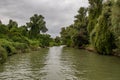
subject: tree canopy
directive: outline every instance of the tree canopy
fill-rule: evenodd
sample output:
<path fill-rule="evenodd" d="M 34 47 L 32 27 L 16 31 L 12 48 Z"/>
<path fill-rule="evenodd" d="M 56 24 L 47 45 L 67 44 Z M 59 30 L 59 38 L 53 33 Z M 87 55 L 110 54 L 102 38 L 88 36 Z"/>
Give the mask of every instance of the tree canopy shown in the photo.
<path fill-rule="evenodd" d="M 34 16 L 30 17 L 30 22 L 27 23 L 27 27 L 30 29 L 29 34 L 31 38 L 36 38 L 40 33 L 41 32 L 45 33 L 45 32 L 49 30 L 46 28 L 46 22 L 44 21 L 44 17 L 41 15 L 39 15 L 35 14 Z"/>
<path fill-rule="evenodd" d="M 91 47 L 99 53 L 101 54 L 105 54 L 109 55 L 113 53 L 113 51 L 120 50 L 120 16 L 120 0 L 105 0 L 107 1 L 101 0 L 87 0 L 89 1 L 89 5 L 86 9 L 85 7 L 80 7 L 79 11 L 78 9 L 78 13 L 75 17 L 74 24 L 71 25 L 67 27 L 62 28 L 61 31 L 61 39 L 63 43 L 64 44 L 75 47 L 82 48 L 84 47 L 85 48 L 90 45 L 90 47 Z"/>

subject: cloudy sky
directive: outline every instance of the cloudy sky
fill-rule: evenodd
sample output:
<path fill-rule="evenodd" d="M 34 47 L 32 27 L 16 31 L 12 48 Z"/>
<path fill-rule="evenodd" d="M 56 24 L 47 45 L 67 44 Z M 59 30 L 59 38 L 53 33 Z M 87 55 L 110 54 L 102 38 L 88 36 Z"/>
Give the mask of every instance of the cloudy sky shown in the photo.
<path fill-rule="evenodd" d="M 87 7 L 88 5 L 88 0 L 0 0 L 0 19 L 3 23 L 7 24 L 10 18 L 11 19 L 12 19 L 18 22 L 19 25 L 23 25 L 30 20 L 28 19 L 35 14 L 40 14 L 44 16 L 45 18 L 46 23 L 47 23 L 46 25 L 49 30 L 48 33 L 52 35 L 52 37 L 54 37 L 58 35 L 59 35 L 59 34 L 61 27 L 65 27 L 73 23 L 74 17 L 77 13 L 78 9 L 82 6 Z"/>

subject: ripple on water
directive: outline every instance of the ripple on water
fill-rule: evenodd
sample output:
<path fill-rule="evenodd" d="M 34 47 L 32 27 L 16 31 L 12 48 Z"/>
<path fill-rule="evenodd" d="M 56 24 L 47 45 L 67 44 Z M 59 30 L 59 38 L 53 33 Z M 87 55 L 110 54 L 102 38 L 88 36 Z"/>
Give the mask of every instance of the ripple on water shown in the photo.
<path fill-rule="evenodd" d="M 32 52 L 27 54 L 17 54 L 13 56 L 11 56 L 7 62 L 1 66 L 0 67 L 0 80 L 120 80 L 120 65 L 119 58 L 113 57 L 102 56 L 94 54 L 88 54 L 90 53 L 83 50 L 81 50 L 68 48 L 58 47 L 52 47 L 48 49 L 42 49 L 39 51 Z"/>

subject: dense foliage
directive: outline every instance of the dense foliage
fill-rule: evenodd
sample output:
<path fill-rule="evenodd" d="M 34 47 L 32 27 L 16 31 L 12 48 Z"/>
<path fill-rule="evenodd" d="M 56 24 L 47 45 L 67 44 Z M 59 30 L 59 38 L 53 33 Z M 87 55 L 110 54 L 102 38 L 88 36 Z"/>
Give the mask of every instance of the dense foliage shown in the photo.
<path fill-rule="evenodd" d="M 29 34 L 30 36 L 30 38 L 37 38 L 35 37 L 39 36 L 40 32 L 43 31 L 41 32 L 46 32 L 47 30 L 45 23 L 47 22 L 44 21 L 44 17 L 42 15 L 38 15 L 36 14 L 30 18 L 30 22 L 28 24 L 27 22 L 27 27 L 30 28 Z"/>
<path fill-rule="evenodd" d="M 87 8 L 81 7 L 78 11 L 78 15 L 75 16 L 74 24 L 71 25 L 67 27 L 62 28 L 61 31 L 61 37 L 62 43 L 68 46 L 71 46 L 81 48 L 86 48 L 86 47 L 90 49 L 96 50 L 97 52 L 101 54 L 105 54 L 109 55 L 113 53 L 113 51 L 120 50 L 120 1 L 118 0 L 88 0 L 89 2 L 89 6 Z"/>
<path fill-rule="evenodd" d="M 17 53 L 22 53 L 27 51 L 31 49 L 34 50 L 38 49 L 40 47 L 46 47 L 50 46 L 51 41 L 52 42 L 55 43 L 55 42 L 51 37 L 49 34 L 41 34 L 41 32 L 45 33 L 48 29 L 46 27 L 45 20 L 44 22 L 44 17 L 41 15 L 36 14 L 30 18 L 30 22 L 26 23 L 28 24 L 23 26 L 18 26 L 18 23 L 16 21 L 10 20 L 9 19 L 9 23 L 7 25 L 3 24 L 2 23 L 0 20 L 0 63 L 2 63 L 6 60 L 7 56 L 10 56 Z"/>
<path fill-rule="evenodd" d="M 111 54 L 112 52 L 113 47 L 114 49 L 114 45 L 113 41 L 114 43 L 114 38 L 112 33 L 111 32 L 111 26 L 112 28 L 111 23 L 111 17 L 110 19 L 111 13 L 111 11 L 112 3 L 110 1 L 106 2 L 103 6 L 104 7 L 102 11 L 102 14 L 99 16 L 98 21 L 98 22 L 95 27 L 94 34 L 95 34 L 94 37 L 94 44 L 93 44 L 98 53 L 103 54 Z"/>
<path fill-rule="evenodd" d="M 22 26 L 18 26 L 18 23 L 15 21 L 11 20 L 10 19 L 8 24 L 3 24 L 0 20 L 0 63 L 3 63 L 6 59 L 7 57 L 17 53 L 20 53 L 28 51 L 31 49 L 35 50 L 40 47 L 44 47 L 62 45 L 60 44 L 66 45 L 70 47 L 85 48 L 87 47 L 87 49 L 92 49 L 96 51 L 101 54 L 105 54 L 109 55 L 115 52 L 119 53 L 120 49 L 120 0 L 87 0 L 89 1 L 89 5 L 87 8 L 83 7 L 82 7 L 78 10 L 78 14 L 73 18 L 75 18 L 74 23 L 66 27 L 64 27 L 62 28 L 60 33 L 61 35 L 61 37 L 57 37 L 53 39 L 49 34 L 45 34 L 48 30 L 46 26 L 46 23 L 43 16 L 41 15 L 36 14 L 31 17 L 29 22 Z"/>
<path fill-rule="evenodd" d="M 84 44 L 88 44 L 88 37 L 87 33 L 88 35 L 87 29 L 87 25 L 88 21 L 87 20 L 87 15 L 86 17 L 87 13 L 87 8 L 81 7 L 78 12 L 78 15 L 75 16 L 74 24 L 71 25 L 66 28 L 62 28 L 61 31 L 62 29 L 61 34 L 61 36 L 63 44 L 67 44 L 67 46 L 71 46 L 81 48 L 83 48 Z"/>
<path fill-rule="evenodd" d="M 115 42 L 116 46 L 120 49 L 120 0 L 116 0 L 113 4 L 112 11 L 112 30 L 114 34 L 115 38 Z"/>

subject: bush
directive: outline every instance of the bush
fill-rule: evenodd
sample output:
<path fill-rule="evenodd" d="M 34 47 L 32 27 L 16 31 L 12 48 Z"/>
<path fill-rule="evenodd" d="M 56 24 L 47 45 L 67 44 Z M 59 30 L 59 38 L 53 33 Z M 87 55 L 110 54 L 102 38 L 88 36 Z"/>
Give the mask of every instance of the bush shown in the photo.
<path fill-rule="evenodd" d="M 24 50 L 28 48 L 28 45 L 24 43 L 14 42 L 13 47 L 14 45 L 15 49 L 20 50 Z"/>
<path fill-rule="evenodd" d="M 12 40 L 15 42 L 25 43 L 29 45 L 30 45 L 30 41 L 27 37 L 21 36 L 16 36 L 12 37 Z"/>
<path fill-rule="evenodd" d="M 5 48 L 8 54 L 9 57 L 11 55 L 17 53 L 16 49 L 14 49 L 16 48 L 9 44 L 2 44 L 2 48 L 3 46 L 4 50 Z"/>
<path fill-rule="evenodd" d="M 39 47 L 41 45 L 39 41 L 35 40 L 30 40 L 30 45 L 35 47 Z"/>
<path fill-rule="evenodd" d="M 0 45 L 0 63 L 4 63 L 5 62 L 7 58 L 7 54 L 6 50 L 2 47 Z"/>
<path fill-rule="evenodd" d="M 13 43 L 4 39 L 0 39 L 1 46 L 7 51 L 8 55 L 9 56 L 13 54 L 17 53 L 17 52 L 14 46 L 13 47 Z"/>

